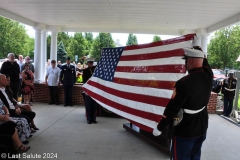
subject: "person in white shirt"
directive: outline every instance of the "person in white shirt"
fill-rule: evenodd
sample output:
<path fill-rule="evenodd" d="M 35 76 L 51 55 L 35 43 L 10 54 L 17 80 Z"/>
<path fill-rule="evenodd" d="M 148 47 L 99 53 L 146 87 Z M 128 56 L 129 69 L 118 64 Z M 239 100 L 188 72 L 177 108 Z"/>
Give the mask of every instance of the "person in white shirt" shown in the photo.
<path fill-rule="evenodd" d="M 60 83 L 59 79 L 61 70 L 56 66 L 56 62 L 57 61 L 53 60 L 51 62 L 51 67 L 48 67 L 45 79 L 45 83 L 49 88 L 50 96 L 50 100 L 49 105 L 54 104 L 59 105 L 58 96 L 58 88 L 60 84 Z"/>

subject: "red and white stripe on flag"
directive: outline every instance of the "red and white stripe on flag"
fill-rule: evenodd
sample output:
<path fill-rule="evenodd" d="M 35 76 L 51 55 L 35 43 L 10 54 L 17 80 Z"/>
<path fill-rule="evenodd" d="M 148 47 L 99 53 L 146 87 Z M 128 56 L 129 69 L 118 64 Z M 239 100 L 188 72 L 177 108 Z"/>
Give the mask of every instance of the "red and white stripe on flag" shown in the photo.
<path fill-rule="evenodd" d="M 185 65 L 185 61 L 181 59 L 185 53 L 181 48 L 187 47 L 191 48 L 193 45 L 193 41 L 195 34 L 191 34 L 168 40 L 141 45 L 113 48 L 104 48 L 102 51 L 102 55 L 93 75 L 88 81 L 88 82 L 83 85 L 84 91 L 103 107 L 125 118 L 142 129 L 151 132 L 157 125 L 160 121 L 165 108 L 171 98 L 176 81 L 186 75 Z"/>

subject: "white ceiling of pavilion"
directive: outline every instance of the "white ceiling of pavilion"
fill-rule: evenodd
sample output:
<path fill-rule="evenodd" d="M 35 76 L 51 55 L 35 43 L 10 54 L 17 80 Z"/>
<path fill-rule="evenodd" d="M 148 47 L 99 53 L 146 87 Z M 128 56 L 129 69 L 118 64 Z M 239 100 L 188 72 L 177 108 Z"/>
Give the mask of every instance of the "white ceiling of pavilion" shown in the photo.
<path fill-rule="evenodd" d="M 198 29 L 203 28 L 210 32 L 214 30 L 239 21 L 240 9 L 240 0 L 0 0 L 0 15 L 34 26 L 37 23 L 42 23 L 48 26 L 59 26 L 62 31 L 81 31 L 110 32 L 141 33 L 148 33 L 174 35 L 178 35 L 184 30 L 196 31 Z"/>

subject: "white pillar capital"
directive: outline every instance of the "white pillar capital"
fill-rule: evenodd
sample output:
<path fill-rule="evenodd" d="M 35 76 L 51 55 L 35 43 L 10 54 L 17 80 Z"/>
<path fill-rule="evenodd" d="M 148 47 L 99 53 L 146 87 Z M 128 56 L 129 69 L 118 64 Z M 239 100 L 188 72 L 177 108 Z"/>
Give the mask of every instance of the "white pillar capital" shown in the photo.
<path fill-rule="evenodd" d="M 36 30 L 37 29 L 42 30 L 46 29 L 46 24 L 40 23 L 36 23 L 34 29 Z"/>
<path fill-rule="evenodd" d="M 61 32 L 62 31 L 62 27 L 55 25 L 49 25 L 47 26 L 47 30 L 48 30 L 52 32 Z"/>
<path fill-rule="evenodd" d="M 181 33 L 181 35 L 184 35 L 196 33 L 196 31 L 192 30 L 182 30 Z"/>

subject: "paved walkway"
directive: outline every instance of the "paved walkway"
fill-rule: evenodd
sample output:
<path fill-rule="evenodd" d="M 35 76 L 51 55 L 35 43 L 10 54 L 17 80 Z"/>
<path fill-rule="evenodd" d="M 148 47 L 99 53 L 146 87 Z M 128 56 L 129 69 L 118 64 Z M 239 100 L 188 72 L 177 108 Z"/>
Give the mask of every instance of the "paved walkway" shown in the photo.
<path fill-rule="evenodd" d="M 84 114 L 85 110 L 83 106 L 68 107 L 49 105 L 41 103 L 35 103 L 32 108 L 37 114 L 36 123 L 40 130 L 32 135 L 35 135 L 29 139 L 31 148 L 26 154 L 39 155 L 43 158 L 44 153 L 57 153 L 57 159 L 60 160 L 169 160 L 168 156 L 149 144 L 130 133 L 122 127 L 123 123 L 127 123 L 127 120 L 120 118 L 111 118 L 99 117 L 97 118 L 98 124 L 87 124 Z M 238 160 L 240 156 L 239 148 L 240 138 L 239 134 L 240 132 L 240 128 L 228 121 L 217 115 L 209 115 L 209 128 L 207 138 L 203 145 L 202 154 L 202 160 Z"/>

